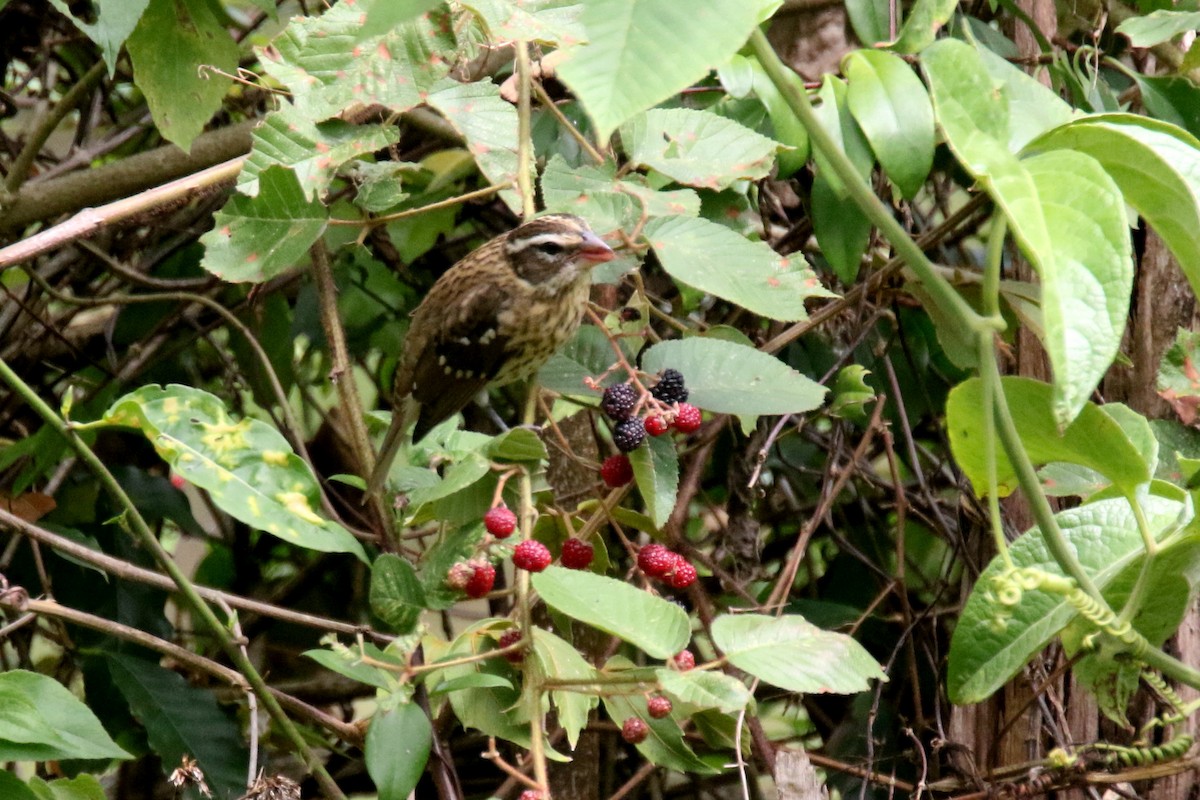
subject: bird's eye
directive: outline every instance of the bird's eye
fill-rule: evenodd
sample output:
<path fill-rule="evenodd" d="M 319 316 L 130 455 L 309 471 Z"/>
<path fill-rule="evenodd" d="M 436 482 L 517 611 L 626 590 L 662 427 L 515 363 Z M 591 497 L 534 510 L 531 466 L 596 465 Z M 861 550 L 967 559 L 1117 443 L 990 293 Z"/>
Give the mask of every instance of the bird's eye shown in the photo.
<path fill-rule="evenodd" d="M 556 256 L 560 254 L 564 251 L 564 247 L 562 245 L 555 242 L 543 242 L 535 246 L 542 253 L 551 256 Z"/>

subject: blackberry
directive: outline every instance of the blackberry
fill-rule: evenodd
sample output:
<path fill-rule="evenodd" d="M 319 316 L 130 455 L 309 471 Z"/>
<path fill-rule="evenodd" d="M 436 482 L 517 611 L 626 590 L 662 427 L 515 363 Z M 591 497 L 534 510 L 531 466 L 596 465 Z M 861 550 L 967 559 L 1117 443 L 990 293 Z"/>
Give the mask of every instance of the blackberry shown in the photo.
<path fill-rule="evenodd" d="M 685 434 L 693 433 L 701 428 L 702 420 L 702 415 L 700 409 L 687 403 L 680 403 L 672 426 L 678 431 Z"/>
<path fill-rule="evenodd" d="M 614 427 L 613 434 L 613 440 L 616 447 L 623 452 L 629 452 L 636 449 L 645 439 L 646 431 L 643 421 L 639 418 L 630 418 L 619 421 Z"/>
<path fill-rule="evenodd" d="M 497 649 L 504 649 L 516 644 L 522 638 L 522 634 L 520 630 L 516 628 L 510 628 L 502 634 L 497 642 Z M 524 648 L 504 654 L 504 658 L 510 662 L 516 664 L 521 663 L 524 659 Z"/>
<path fill-rule="evenodd" d="M 664 546 L 657 543 L 651 543 L 642 547 L 638 553 L 637 560 L 638 567 L 647 575 L 654 578 L 665 578 L 676 565 L 676 561 L 679 557 Z"/>
<path fill-rule="evenodd" d="M 672 710 L 672 703 L 668 698 L 660 695 L 651 696 L 647 701 L 647 707 L 649 715 L 655 719 L 660 719 L 664 718 L 670 714 Z"/>
<path fill-rule="evenodd" d="M 605 414 L 614 420 L 623 420 L 631 416 L 639 398 L 637 391 L 629 382 L 608 387 L 604 392 L 600 405 Z"/>
<path fill-rule="evenodd" d="M 487 595 L 493 588 L 496 574 L 494 566 L 489 563 L 483 563 L 474 567 L 472 575 L 463 588 L 468 598 L 478 599 Z"/>
<path fill-rule="evenodd" d="M 688 391 L 684 382 L 684 377 L 678 370 L 667 368 L 660 373 L 659 382 L 649 391 L 653 397 L 665 403 L 685 402 L 688 397 Z"/>
<path fill-rule="evenodd" d="M 676 562 L 673 570 L 669 577 L 669 582 L 671 586 L 677 589 L 685 589 L 697 580 L 697 572 L 694 566 L 681 557 L 679 557 Z"/>
<path fill-rule="evenodd" d="M 497 538 L 507 538 L 515 531 L 517 524 L 517 516 L 505 506 L 496 506 L 487 511 L 483 518 L 486 530 Z"/>
<path fill-rule="evenodd" d="M 607 457 L 601 467 L 600 474 L 606 486 L 613 488 L 623 486 L 633 480 L 634 474 L 628 456 L 622 453 Z"/>
<path fill-rule="evenodd" d="M 563 566 L 572 569 L 586 569 L 591 563 L 594 557 L 594 547 L 576 538 L 569 538 L 562 544 L 560 561 Z"/>
<path fill-rule="evenodd" d="M 547 547 L 543 544 L 535 540 L 526 540 L 519 543 L 514 549 L 512 560 L 515 567 L 532 572 L 540 572 L 550 565 L 552 557 Z"/>

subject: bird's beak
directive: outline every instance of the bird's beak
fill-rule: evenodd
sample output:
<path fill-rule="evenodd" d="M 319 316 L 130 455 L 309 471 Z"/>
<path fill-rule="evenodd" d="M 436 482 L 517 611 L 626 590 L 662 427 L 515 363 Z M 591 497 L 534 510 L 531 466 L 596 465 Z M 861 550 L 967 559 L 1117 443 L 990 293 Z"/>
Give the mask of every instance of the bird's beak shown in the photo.
<path fill-rule="evenodd" d="M 612 260 L 616 256 L 609 245 L 592 232 L 587 232 L 584 237 L 583 243 L 578 252 L 579 256 L 585 260 L 597 264 Z"/>

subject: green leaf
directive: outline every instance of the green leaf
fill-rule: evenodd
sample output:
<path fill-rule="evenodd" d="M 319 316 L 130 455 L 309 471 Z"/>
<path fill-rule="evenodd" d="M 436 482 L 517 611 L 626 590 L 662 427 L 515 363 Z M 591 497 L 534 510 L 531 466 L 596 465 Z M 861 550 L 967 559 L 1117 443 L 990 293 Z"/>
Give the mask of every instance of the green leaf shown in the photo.
<path fill-rule="evenodd" d="M 397 555 L 385 553 L 377 558 L 372 568 L 369 597 L 372 611 L 400 634 L 412 633 L 421 613 L 425 607 L 425 593 L 413 567 L 407 560 Z"/>
<path fill-rule="evenodd" d="M 94 15 L 94 22 L 87 22 L 71 12 L 85 8 L 64 0 L 51 0 L 51 4 L 61 13 L 65 15 L 99 47 L 111 78 L 115 71 L 122 48 L 129 36 L 134 31 L 151 0 L 96 0 L 87 7 Z"/>
<path fill-rule="evenodd" d="M 922 62 L 928 76 L 940 125 L 959 161 L 976 177 L 1003 210 L 1017 240 L 1041 277 L 1044 342 L 1055 373 L 1055 416 L 1061 426 L 1073 419 L 1116 355 L 1124 329 L 1132 283 L 1132 252 L 1121 192 L 1100 165 L 1082 153 L 1059 153 L 1056 159 L 1029 158 L 1020 162 L 1007 151 L 1009 110 L 1006 95 L 998 91 L 974 48 L 959 42 L 944 39 L 926 49 Z"/>
<path fill-rule="evenodd" d="M 347 162 L 372 153 L 398 141 L 399 133 L 395 126 L 371 125 L 353 125 L 337 120 L 316 124 L 286 103 L 280 110 L 270 113 L 252 135 L 252 149 L 238 178 L 237 190 L 244 195 L 253 196 L 259 192 L 259 174 L 274 164 L 294 171 L 307 199 L 319 198 L 328 187 L 336 170 Z"/>
<path fill-rule="evenodd" d="M 388 32 L 402 23 L 405 23 L 439 6 L 442 0 L 377 0 L 368 4 L 365 18 L 358 32 L 359 39 L 366 39 Z"/>
<path fill-rule="evenodd" d="M 865 406 L 876 399 L 875 391 L 866 383 L 866 378 L 871 372 L 859 364 L 851 364 L 839 370 L 834 387 L 834 396 L 830 404 L 829 412 L 832 416 L 841 417 L 865 424 L 867 420 Z"/>
<path fill-rule="evenodd" d="M 572 618 L 618 637 L 638 647 L 654 658 L 667 659 L 682 650 L 690 638 L 690 628 L 686 612 L 676 604 L 650 594 L 625 582 L 587 572 L 552 566 L 532 576 L 533 586 L 548 606 Z"/>
<path fill-rule="evenodd" d="M 1163 356 L 1157 376 L 1157 393 L 1170 404 L 1185 425 L 1192 425 L 1198 416 L 1197 411 L 1200 407 L 1200 370 L 1197 366 L 1200 362 L 1200 334 L 1180 327 L 1174 342 Z"/>
<path fill-rule="evenodd" d="M 514 105 L 501 98 L 499 87 L 489 81 L 464 83 L 448 78 L 441 81 L 431 89 L 425 102 L 443 114 L 449 123 L 464 136 L 468 150 L 474 158 L 480 170 L 492 185 L 508 184 L 516 187 L 518 179 L 517 113 Z M 519 212 L 521 208 L 520 198 L 514 190 L 499 193 L 513 210 Z"/>
<path fill-rule="evenodd" d="M 845 82 L 831 75 L 826 75 L 817 94 L 820 103 L 816 105 L 814 111 L 822 126 L 855 167 L 862 177 L 869 180 L 875 163 L 875 157 L 862 131 L 846 103 L 848 90 Z M 823 176 L 838 198 L 849 198 L 847 190 L 821 151 L 816 149 L 813 154 L 817 174 Z"/>
<path fill-rule="evenodd" d="M 849 636 L 817 628 L 798 615 L 777 617 L 759 614 L 726 615 L 716 618 L 712 625 L 713 642 L 733 665 L 776 687 L 800 693 L 853 693 L 867 690 L 871 678 L 887 680 L 880 666 L 861 645 Z"/>
<path fill-rule="evenodd" d="M 546 447 L 536 433 L 524 428 L 514 428 L 496 437 L 487 445 L 486 450 L 488 456 L 494 459 L 515 462 L 532 462 L 536 463 L 548 458 Z"/>
<path fill-rule="evenodd" d="M 1161 236 L 1178 260 L 1194 291 L 1200 294 L 1200 142 L 1185 132 L 1168 124 L 1128 114 L 1106 114 L 1090 116 L 1052 130 L 1032 142 L 1026 150 L 1033 152 L 1062 149 L 1084 153 L 1098 161 L 1118 185 L 1123 197 Z"/>
<path fill-rule="evenodd" d="M 151 0 L 127 43 L 137 86 L 144 94 L 156 125 L 164 137 L 186 151 L 218 109 L 238 67 L 238 47 L 223 24 L 214 14 L 211 6 L 202 0 Z"/>
<path fill-rule="evenodd" d="M 1037 589 L 1022 591 L 1016 605 L 1001 605 L 996 596 L 997 581 L 1008 569 L 1001 558 L 996 557 L 981 574 L 961 614 L 952 637 L 948 663 L 947 688 L 951 701 L 957 704 L 979 702 L 990 696 L 1017 672 L 1077 615 L 1062 596 Z M 1059 527 L 1094 583 L 1103 590 L 1122 570 L 1144 556 L 1145 550 L 1131 507 L 1123 498 L 1095 502 L 1056 515 Z M 1035 567 L 1061 577 L 1061 569 L 1053 558 L 1039 529 L 1033 528 L 1009 545 L 1010 556 L 1017 567 Z M 1143 503 L 1149 526 L 1156 539 L 1177 529 L 1184 504 L 1149 495 Z"/>
<path fill-rule="evenodd" d="M 424 770 L 429 757 L 432 741 L 432 728 L 424 711 L 415 703 L 407 703 L 391 709 L 377 711 L 372 717 L 365 741 L 365 762 L 367 770 L 378 791 L 378 800 L 406 800 L 415 788 Z"/>
<path fill-rule="evenodd" d="M 396 680 L 385 670 L 362 662 L 361 657 L 355 652 L 344 648 L 339 651 L 314 649 L 305 651 L 302 655 L 311 659 L 330 671 L 382 690 L 389 691 L 395 688 Z"/>
<path fill-rule="evenodd" d="M 671 367 L 682 373 L 689 391 L 689 403 L 713 412 L 743 415 L 769 415 L 802 413 L 819 407 L 827 390 L 775 358 L 750 347 L 722 340 L 693 337 L 688 339 L 665 341 L 653 346 L 643 355 L 642 368 L 650 374 Z"/>
<path fill-rule="evenodd" d="M 529 744 L 529 724 L 517 719 L 516 705 L 521 693 L 515 688 L 506 689 L 491 684 L 459 689 L 449 693 L 450 703 L 459 722 L 466 728 L 473 728 L 487 735 L 502 738 L 526 748 Z M 465 657 L 496 649 L 496 642 L 489 631 L 509 624 L 501 620 L 489 619 L 472 625 L 455 639 L 443 658 Z M 504 680 L 512 687 L 516 681 L 516 671 L 504 658 L 496 657 L 476 662 L 447 667 L 437 673 L 440 679 L 451 682 L 476 674 L 495 676 Z"/>
<path fill-rule="evenodd" d="M 957 5 L 957 0 L 916 0 L 906 18 L 897 39 L 886 46 L 897 53 L 912 54 L 921 52 L 934 41 L 938 31 L 951 18 Z"/>
<path fill-rule="evenodd" d="M 1053 91 L 1001 56 L 983 46 L 975 49 L 984 68 L 1006 98 L 1009 111 L 1008 118 L 1009 135 L 1008 146 L 1012 152 L 1017 152 L 1037 136 L 1051 129 L 1070 122 L 1074 116 L 1073 109 Z"/>
<path fill-rule="evenodd" d="M 808 318 L 803 304 L 809 297 L 831 297 L 800 256 L 779 256 L 766 243 L 751 241 L 722 225 L 702 218 L 671 217 L 651 221 L 645 228 L 644 235 L 654 249 L 664 269 L 676 279 L 705 292 L 738 304 L 757 314 L 784 321 L 794 321 Z"/>
<path fill-rule="evenodd" d="M 679 702 L 702 708 L 714 708 L 726 714 L 737 714 L 753 699 L 749 690 L 742 682 L 731 676 L 723 673 L 712 671 L 691 670 L 686 672 L 670 669 L 658 669 L 656 673 L 661 689 Z"/>
<path fill-rule="evenodd" d="M 113 741 L 90 709 L 57 681 L 36 673 L 18 669 L 0 673 L 0 758 L 4 761 L 45 761 L 69 759 L 127 759 L 132 757 Z"/>
<path fill-rule="evenodd" d="M 694 190 L 655 191 L 649 187 L 644 176 L 636 173 L 621 179 L 616 178 L 616 165 L 609 161 L 600 166 L 570 167 L 562 157 L 556 154 L 549 162 L 541 177 L 542 194 L 548 211 L 574 213 L 587 219 L 595 231 L 602 234 L 624 228 L 631 229 L 647 217 L 672 216 L 698 216 L 700 209 L 700 199 Z"/>
<path fill-rule="evenodd" d="M 656 719 L 649 717 L 645 710 L 645 704 L 639 696 L 636 700 L 620 695 L 606 695 L 602 698 L 608 717 L 619 726 L 632 717 L 639 717 L 646 723 L 648 731 L 647 739 L 635 746 L 640 754 L 654 764 L 678 771 L 700 774 L 716 774 L 717 770 L 698 758 L 686 742 L 678 722 L 670 717 Z"/>
<path fill-rule="evenodd" d="M 846 11 L 855 35 L 864 46 L 872 47 L 889 39 L 890 15 L 890 4 L 885 0 L 846 0 Z"/>
<path fill-rule="evenodd" d="M 766 108 L 771 124 L 774 139 L 791 148 L 780 152 L 777 157 L 777 177 L 782 178 L 789 177 L 805 165 L 808 159 L 810 147 L 807 131 L 791 109 L 781 93 L 757 59 L 736 55 L 731 58 L 731 65 L 745 65 L 752 73 L 753 91 Z M 789 70 L 784 78 L 799 91 L 807 91 L 800 76 Z"/>
<path fill-rule="evenodd" d="M 883 168 L 905 198 L 911 199 L 922 186 L 932 166 L 935 140 L 933 112 L 927 91 L 912 69 L 900 58 L 888 52 L 875 50 L 856 50 L 846 56 L 842 66 L 848 80 L 847 103 Z"/>
<path fill-rule="evenodd" d="M 259 174 L 258 193 L 254 198 L 236 194 L 214 217 L 215 227 L 200 238 L 206 249 L 202 267 L 223 280 L 234 282 L 263 282 L 291 267 L 306 255 L 309 248 L 320 236 L 327 224 L 327 213 L 320 201 L 307 199 L 295 173 L 282 167 L 272 166 Z"/>
<path fill-rule="evenodd" d="M 569 681 L 582 681 L 595 677 L 597 671 L 579 653 L 575 647 L 554 634 L 539 628 L 533 628 L 533 649 L 542 677 L 546 679 Z M 590 712 L 599 704 L 596 695 L 571 689 L 559 690 L 551 689 L 549 693 L 556 709 L 558 722 L 563 728 L 572 750 L 576 747 L 580 733 L 586 727 Z"/>
<path fill-rule="evenodd" d="M 240 797 L 245 789 L 247 753 L 238 724 L 219 707 L 212 691 L 191 687 L 181 676 L 162 667 L 156 661 L 107 651 L 105 657 L 113 682 L 128 702 L 133 715 L 145 726 L 150 745 L 167 770 L 173 769 L 185 755 L 193 757 L 205 774 L 207 783 L 222 798 Z"/>
<path fill-rule="evenodd" d="M 1084 466 L 1102 474 L 1126 494 L 1150 480 L 1152 468 L 1118 422 L 1094 404 L 1086 404 L 1072 423 L 1060 432 L 1051 410 L 1051 386 L 1026 378 L 1004 377 L 1001 384 L 1023 446 L 1034 464 L 1065 462 Z M 952 389 L 946 403 L 946 425 L 954 458 L 975 488 L 977 495 L 983 496 L 987 489 L 987 467 L 982 439 L 984 404 L 981 380 L 972 378 Z M 1016 472 L 997 441 L 996 468 L 1000 496 L 1006 496 L 1017 487 Z"/>
<path fill-rule="evenodd" d="M 301 547 L 326 552 L 349 552 L 366 561 L 362 545 L 341 526 L 319 516 L 320 497 L 317 479 L 275 428 L 255 419 L 231 420 L 220 398 L 192 387 L 147 385 L 117 400 L 103 416 L 106 423 L 140 429 L 164 460 L 189 482 L 207 491 L 217 506 L 242 522 Z"/>
<path fill-rule="evenodd" d="M 586 39 L 586 33 L 580 20 L 583 4 L 580 0 L 467 0 L 461 4 L 470 9 L 481 18 L 492 42 L 496 44 L 520 39 L 565 47 L 575 45 Z"/>
<path fill-rule="evenodd" d="M 335 4 L 320 16 L 294 18 L 268 48 L 257 50 L 263 69 L 287 88 L 299 113 L 314 121 L 322 121 L 345 111 L 380 104 L 395 112 L 403 112 L 424 101 L 421 93 L 429 91 L 435 82 L 446 76 L 456 60 L 456 44 L 451 26 L 441 13 L 428 13 L 377 38 L 359 41 L 359 32 L 363 22 L 363 9 L 357 4 Z"/>
<path fill-rule="evenodd" d="M 811 193 L 811 217 L 814 235 L 819 245 L 821 253 L 839 280 L 848 285 L 854 283 L 861 268 L 863 256 L 870 241 L 872 224 L 855 201 L 846 196 L 840 196 L 830 183 L 824 172 L 818 172 L 814 175 Z"/>
<path fill-rule="evenodd" d="M 676 0 L 591 0 L 583 5 L 582 21 L 588 37 L 588 44 L 569 49 L 557 75 L 577 94 L 593 121 L 601 144 L 606 144 L 611 133 L 625 121 L 668 98 L 704 76 L 715 66 L 724 63 L 744 44 L 768 3 L 742 0 L 710 0 L 701 4 L 681 3 Z M 672 47 L 669 58 L 663 58 L 663 42 L 687 42 L 687 47 Z"/>
<path fill-rule="evenodd" d="M 0 795 L 7 800 L 40 800 L 27 785 L 11 772 L 0 770 Z M 0 749 L 4 744 L 0 742 Z"/>
<path fill-rule="evenodd" d="M 679 183 L 720 191 L 740 180 L 756 180 L 766 176 L 771 169 L 779 144 L 732 120 L 707 111 L 682 108 L 653 109 L 635 117 L 621 126 L 621 142 L 632 162 L 654 169 Z"/>
<path fill-rule="evenodd" d="M 593 325 L 582 325 L 573 338 L 551 358 L 538 374 L 538 383 L 544 388 L 573 397 L 586 398 L 594 405 L 599 403 L 600 395 L 586 386 L 583 380 L 603 374 L 615 359 L 613 349 L 602 330 Z"/>
<path fill-rule="evenodd" d="M 501 676 L 485 673 L 473 673 L 449 680 L 440 683 L 430 691 L 430 695 L 447 694 L 465 689 L 476 688 L 500 688 L 508 690 L 514 690 L 512 682 Z"/>
<path fill-rule="evenodd" d="M 1146 77 L 1134 72 L 1134 77 L 1138 84 L 1146 111 L 1153 117 L 1175 125 L 1186 130 L 1194 136 L 1200 136 L 1200 88 L 1190 79 L 1180 76 L 1168 76 Z"/>
<path fill-rule="evenodd" d="M 637 486 L 654 525 L 660 528 L 665 525 L 676 503 L 679 478 L 679 464 L 674 442 L 668 437 L 647 437 L 646 446 L 637 448 L 629 454 Z"/>
<path fill-rule="evenodd" d="M 1180 34 L 1200 28 L 1200 11 L 1177 11 L 1161 9 L 1145 15 L 1130 17 L 1116 27 L 1115 32 L 1126 35 L 1134 47 L 1151 47 L 1171 39 Z"/>

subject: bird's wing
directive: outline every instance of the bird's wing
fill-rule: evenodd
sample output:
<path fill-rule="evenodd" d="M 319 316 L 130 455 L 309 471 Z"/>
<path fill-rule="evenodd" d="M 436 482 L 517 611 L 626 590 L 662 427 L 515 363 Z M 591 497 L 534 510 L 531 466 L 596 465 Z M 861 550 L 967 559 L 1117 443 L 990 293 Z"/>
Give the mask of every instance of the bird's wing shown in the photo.
<path fill-rule="evenodd" d="M 467 290 L 462 297 L 450 304 L 440 306 L 449 316 L 436 327 L 436 332 L 422 343 L 412 370 L 411 394 L 422 405 L 413 438 L 418 441 L 429 429 L 461 409 L 497 375 L 508 356 L 508 340 L 496 331 L 496 293 L 488 286 L 477 286 Z"/>

